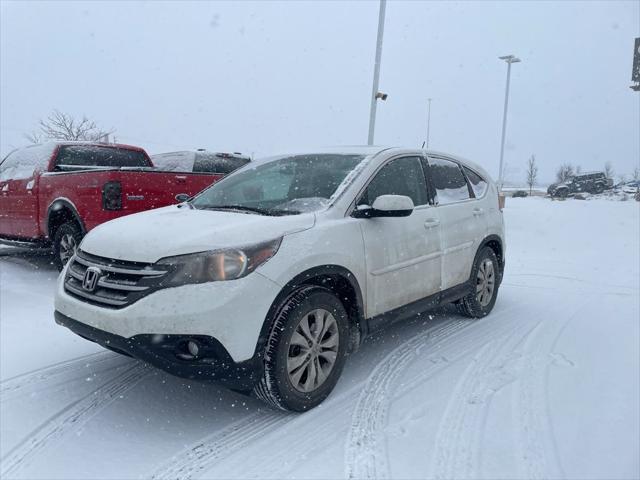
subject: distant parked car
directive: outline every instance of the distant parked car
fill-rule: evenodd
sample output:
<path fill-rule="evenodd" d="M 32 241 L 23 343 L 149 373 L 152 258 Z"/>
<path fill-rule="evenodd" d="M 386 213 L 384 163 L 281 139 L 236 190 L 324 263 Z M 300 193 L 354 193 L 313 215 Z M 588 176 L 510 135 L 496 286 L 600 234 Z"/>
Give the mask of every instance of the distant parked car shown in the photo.
<path fill-rule="evenodd" d="M 613 179 L 607 177 L 604 172 L 586 172 L 572 177 L 565 182 L 551 184 L 548 188 L 547 192 L 550 196 L 563 198 L 568 196 L 569 194 L 586 192 L 587 193 L 599 194 L 613 187 Z"/>
<path fill-rule="evenodd" d="M 514 192 L 513 191 L 512 197 L 515 198 L 521 198 L 528 197 L 528 193 L 526 191 L 522 190 L 518 190 Z"/>
<path fill-rule="evenodd" d="M 625 194 L 626 193 L 634 194 L 640 191 L 640 181 L 631 181 L 622 185 L 622 190 Z"/>
<path fill-rule="evenodd" d="M 182 172 L 209 173 L 228 174 L 250 162 L 250 158 L 237 152 L 232 153 L 212 152 L 202 149 L 194 151 L 181 151 L 158 154 L 152 156 L 151 158 L 156 168 L 167 171 Z"/>

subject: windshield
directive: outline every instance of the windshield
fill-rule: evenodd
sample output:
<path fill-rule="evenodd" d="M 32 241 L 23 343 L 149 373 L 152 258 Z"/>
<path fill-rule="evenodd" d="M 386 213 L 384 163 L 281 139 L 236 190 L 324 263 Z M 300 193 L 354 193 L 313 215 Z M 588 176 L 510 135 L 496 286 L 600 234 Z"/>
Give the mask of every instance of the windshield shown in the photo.
<path fill-rule="evenodd" d="M 315 154 L 284 157 L 244 169 L 224 179 L 203 192 L 192 201 L 193 207 L 201 209 L 235 209 L 274 215 L 294 214 L 313 211 L 323 208 L 350 172 L 365 158 L 361 155 L 331 154 Z"/>

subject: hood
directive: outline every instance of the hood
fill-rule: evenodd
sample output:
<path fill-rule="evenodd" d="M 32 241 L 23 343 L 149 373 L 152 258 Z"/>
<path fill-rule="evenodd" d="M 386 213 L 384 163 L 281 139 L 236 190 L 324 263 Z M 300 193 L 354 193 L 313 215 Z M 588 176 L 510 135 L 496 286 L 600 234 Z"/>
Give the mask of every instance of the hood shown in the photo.
<path fill-rule="evenodd" d="M 284 235 L 308 229 L 315 225 L 315 217 L 313 213 L 283 216 L 265 216 L 256 214 L 225 211 L 197 210 L 176 205 L 130 215 L 104 223 L 89 232 L 82 242 L 80 248 L 87 253 L 112 259 L 152 263 L 166 257 L 229 247 L 238 247 L 275 239 Z"/>

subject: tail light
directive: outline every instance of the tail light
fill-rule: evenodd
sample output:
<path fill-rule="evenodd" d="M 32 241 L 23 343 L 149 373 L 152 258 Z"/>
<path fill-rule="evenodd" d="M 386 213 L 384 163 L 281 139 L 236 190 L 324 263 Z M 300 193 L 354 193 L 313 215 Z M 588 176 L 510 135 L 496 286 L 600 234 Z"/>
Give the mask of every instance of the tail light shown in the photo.
<path fill-rule="evenodd" d="M 498 196 L 498 206 L 500 211 L 502 211 L 504 209 L 505 203 L 505 196 L 503 193 L 499 193 Z"/>
<path fill-rule="evenodd" d="M 111 181 L 104 184 L 102 191 L 102 204 L 104 210 L 122 210 L 122 192 L 121 183 L 117 181 Z"/>

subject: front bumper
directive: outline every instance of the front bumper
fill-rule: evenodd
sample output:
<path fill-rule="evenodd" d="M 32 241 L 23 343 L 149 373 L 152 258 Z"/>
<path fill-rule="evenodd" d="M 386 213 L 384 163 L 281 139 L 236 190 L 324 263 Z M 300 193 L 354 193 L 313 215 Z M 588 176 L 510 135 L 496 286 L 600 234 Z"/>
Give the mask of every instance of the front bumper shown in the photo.
<path fill-rule="evenodd" d="M 234 362 L 242 362 L 254 357 L 263 326 L 271 305 L 282 288 L 256 271 L 238 280 L 188 285 L 158 290 L 123 308 L 115 309 L 91 304 L 67 293 L 63 287 L 68 265 L 59 276 L 55 300 L 55 310 L 61 314 L 83 324 L 120 337 L 129 338 L 145 334 L 190 336 L 199 335 L 215 338 L 226 350 Z"/>
<path fill-rule="evenodd" d="M 184 378 L 211 381 L 237 391 L 249 391 L 261 377 L 263 363 L 259 355 L 242 362 L 234 362 L 228 352 L 220 342 L 212 337 L 200 335 L 186 335 L 140 334 L 127 338 L 107 332 L 74 320 L 55 310 L 55 321 L 80 336 L 113 351 L 136 358 L 174 375 Z M 200 346 L 198 355 L 193 358 L 185 359 L 186 341 L 195 341 Z"/>

